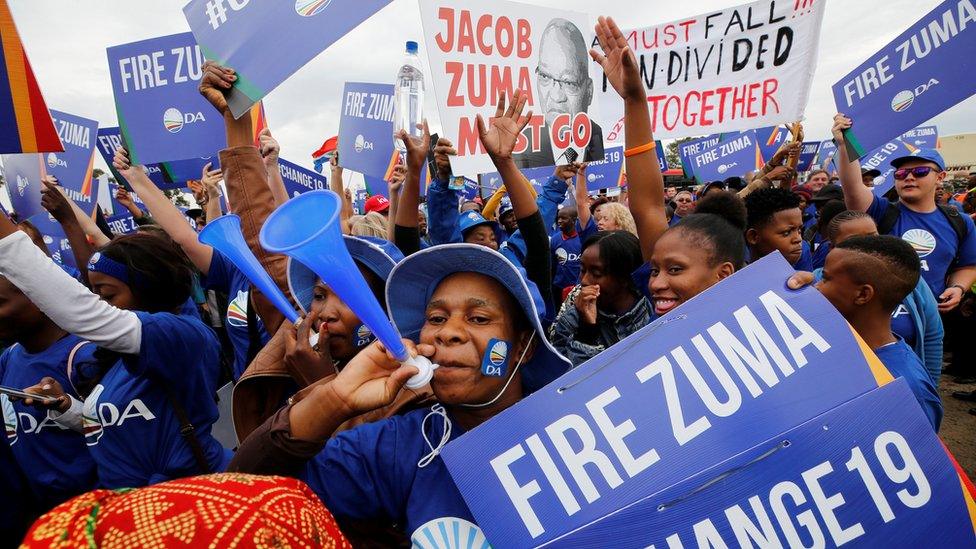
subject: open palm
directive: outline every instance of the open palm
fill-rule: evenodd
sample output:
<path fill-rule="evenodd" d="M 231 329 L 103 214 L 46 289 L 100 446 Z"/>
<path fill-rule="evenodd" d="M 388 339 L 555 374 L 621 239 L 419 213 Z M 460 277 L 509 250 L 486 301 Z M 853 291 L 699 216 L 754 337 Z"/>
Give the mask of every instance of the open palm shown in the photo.
<path fill-rule="evenodd" d="M 643 98 L 645 93 L 638 69 L 635 55 L 629 47 L 625 38 L 612 18 L 600 17 L 595 29 L 603 54 L 594 50 L 590 50 L 591 57 L 601 65 L 611 85 L 623 99 Z"/>
<path fill-rule="evenodd" d="M 521 115 L 527 101 L 527 96 L 518 89 L 513 95 L 511 103 L 506 111 L 506 99 L 504 93 L 499 100 L 495 116 L 487 130 L 481 115 L 476 116 L 481 142 L 490 156 L 497 159 L 504 159 L 511 158 L 519 136 L 532 117 L 532 110 L 525 117 Z"/>

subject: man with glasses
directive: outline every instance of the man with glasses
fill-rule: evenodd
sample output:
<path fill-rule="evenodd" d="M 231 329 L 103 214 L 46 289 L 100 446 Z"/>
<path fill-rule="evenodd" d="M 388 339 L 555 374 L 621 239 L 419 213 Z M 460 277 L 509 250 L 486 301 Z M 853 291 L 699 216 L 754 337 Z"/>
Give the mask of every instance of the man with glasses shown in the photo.
<path fill-rule="evenodd" d="M 686 190 L 679 191 L 674 199 L 675 207 L 674 215 L 672 217 L 669 226 L 677 225 L 684 216 L 691 215 L 694 211 L 694 201 L 692 193 Z"/>
<path fill-rule="evenodd" d="M 840 173 L 846 205 L 849 209 L 867 212 L 878 224 L 879 233 L 898 236 L 912 244 L 921 259 L 922 275 L 938 300 L 940 312 L 946 313 L 956 308 L 964 295 L 976 281 L 976 226 L 968 216 L 960 215 L 953 207 L 937 205 L 936 194 L 945 178 L 944 161 L 938 151 L 921 149 L 910 155 L 896 158 L 891 162 L 894 172 L 894 187 L 899 200 L 893 204 L 874 193 L 863 184 L 859 162 L 848 158 L 843 131 L 852 126 L 852 120 L 839 113 L 834 119 L 833 133 L 838 147 Z"/>
<path fill-rule="evenodd" d="M 521 168 L 564 164 L 580 161 L 573 152 L 562 153 L 560 158 L 554 158 L 550 132 L 557 116 L 568 113 L 571 118 L 581 112 L 587 112 L 593 98 L 593 83 L 588 74 L 589 54 L 582 32 L 571 22 L 557 17 L 548 23 L 539 42 L 539 56 L 536 71 L 536 94 L 538 105 L 536 112 L 545 115 L 545 125 L 541 134 L 540 150 L 513 156 L 517 165 Z M 591 137 L 582 160 L 583 162 L 604 160 L 602 128 L 591 119 Z"/>

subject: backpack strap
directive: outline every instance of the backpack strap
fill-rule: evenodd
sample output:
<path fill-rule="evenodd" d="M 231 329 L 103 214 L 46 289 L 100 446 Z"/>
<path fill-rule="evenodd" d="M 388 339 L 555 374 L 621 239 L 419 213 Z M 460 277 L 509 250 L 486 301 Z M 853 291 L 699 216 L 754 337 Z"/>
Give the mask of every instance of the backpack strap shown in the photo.
<path fill-rule="evenodd" d="M 207 459 L 203 448 L 195 432 L 195 428 L 190 421 L 185 409 L 168 386 L 166 389 L 168 399 L 180 423 L 180 436 L 187 442 L 196 461 L 200 474 L 208 474 L 212 472 L 211 468 Z"/>
<path fill-rule="evenodd" d="M 78 351 L 84 346 L 92 343 L 84 340 L 77 343 L 71 350 L 67 358 L 66 369 L 66 375 L 68 382 L 75 394 L 80 396 L 81 394 L 75 386 L 73 382 L 73 363 Z"/>
<path fill-rule="evenodd" d="M 956 208 L 948 205 L 937 205 L 937 208 L 945 215 L 957 236 L 960 245 L 968 235 L 968 227 L 962 216 Z"/>
<path fill-rule="evenodd" d="M 878 234 L 885 235 L 891 234 L 891 232 L 894 228 L 900 215 L 900 209 L 897 203 L 893 203 L 889 202 L 886 211 L 878 223 Z"/>

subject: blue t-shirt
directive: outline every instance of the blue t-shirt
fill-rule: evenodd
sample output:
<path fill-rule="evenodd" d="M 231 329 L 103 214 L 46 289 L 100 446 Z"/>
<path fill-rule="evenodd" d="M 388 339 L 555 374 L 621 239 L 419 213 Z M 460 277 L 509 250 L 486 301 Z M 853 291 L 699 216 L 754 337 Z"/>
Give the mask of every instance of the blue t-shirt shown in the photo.
<path fill-rule="evenodd" d="M 899 338 L 897 342 L 875 349 L 875 353 L 888 370 L 894 377 L 905 379 L 934 429 L 938 431 L 943 414 L 943 409 L 940 398 L 930 376 L 927 372 L 918 356 Z"/>
<path fill-rule="evenodd" d="M 212 289 L 226 293 L 228 297 L 228 307 L 225 320 L 227 333 L 234 350 L 234 359 L 233 376 L 235 381 L 242 375 L 248 365 L 247 358 L 250 341 L 247 312 L 249 304 L 250 281 L 226 256 L 214 249 L 209 270 L 201 282 L 206 289 Z M 258 324 L 257 328 L 262 347 L 270 339 L 260 318 L 255 315 Z"/>
<path fill-rule="evenodd" d="M 576 229 L 581 245 L 591 236 L 599 232 L 598 228 L 595 223 L 592 216 L 588 220 L 585 227 L 581 226 L 577 219 Z"/>
<path fill-rule="evenodd" d="M 945 291 L 948 273 L 958 268 L 976 265 L 976 227 L 970 217 L 966 215 L 961 216 L 968 229 L 965 240 L 960 242 L 955 231 L 944 213 L 938 210 L 927 213 L 914 212 L 899 202 L 900 214 L 890 234 L 900 237 L 911 244 L 921 259 L 922 275 L 937 298 Z M 876 195 L 867 212 L 877 223 L 881 222 L 887 210 L 889 202 Z"/>
<path fill-rule="evenodd" d="M 819 269 L 824 267 L 827 256 L 832 248 L 832 245 L 828 242 L 823 242 L 815 250 L 812 257 L 812 261 L 813 269 Z"/>
<path fill-rule="evenodd" d="M 802 249 L 801 256 L 793 266 L 798 271 L 811 271 L 814 269 L 813 264 L 813 259 L 810 246 L 806 241 L 802 241 Z"/>
<path fill-rule="evenodd" d="M 425 540 L 425 529 L 435 534 L 442 525 L 451 533 L 457 525 L 462 533 L 481 534 L 440 456 L 436 457 L 425 468 L 418 467 L 418 462 L 430 452 L 422 434 L 424 418 L 430 413 L 430 409 L 420 409 L 343 432 L 328 442 L 325 447 L 307 466 L 305 481 L 336 517 L 357 520 L 378 520 L 397 523 L 414 540 Z M 440 441 L 443 433 L 443 417 L 432 413 L 425 431 L 429 440 Z M 452 423 L 451 441 L 462 435 L 464 430 L 456 423 Z"/>
<path fill-rule="evenodd" d="M 563 288 L 577 284 L 580 276 L 581 266 L 580 262 L 581 250 L 581 242 L 578 234 L 569 238 L 565 237 L 561 231 L 555 231 L 550 238 L 550 250 L 555 263 L 555 268 L 552 285 L 558 288 Z"/>
<path fill-rule="evenodd" d="M 677 214 L 673 214 L 671 219 L 669 222 L 669 227 L 672 227 L 676 225 L 682 220 L 682 216 L 680 216 Z"/>
<path fill-rule="evenodd" d="M 20 468 L 24 472 L 34 496 L 42 507 L 48 509 L 74 496 L 95 488 L 98 480 L 95 463 L 87 450 L 83 435 L 61 426 L 54 421 L 52 413 L 36 407 L 24 405 L 21 400 L 11 401 L 6 394 L 0 396 L 8 443 Z M 82 341 L 78 336 L 68 335 L 41 352 L 33 354 L 26 351 L 22 345 L 15 344 L 0 355 L 0 385 L 21 389 L 37 384 L 44 377 L 50 377 L 56 380 L 68 394 L 78 398 L 67 378 L 67 359 L 72 349 Z M 80 347 L 73 358 L 73 368 L 92 359 L 95 345 L 87 344 Z"/>
<path fill-rule="evenodd" d="M 213 332 L 199 320 L 167 313 L 137 313 L 142 324 L 141 348 L 138 355 L 128 355 L 110 367 L 85 400 L 83 415 L 85 441 L 97 465 L 101 485 L 107 488 L 138 487 L 200 473 L 189 443 L 180 435 L 181 425 L 169 398 L 170 393 L 182 405 L 208 460 L 213 472 L 225 469 L 231 456 L 211 434 L 211 428 L 219 415 L 215 395 L 220 370 L 219 361 L 220 345 Z"/>
<path fill-rule="evenodd" d="M 903 300 L 891 315 L 891 331 L 904 340 L 909 347 L 914 348 L 918 338 L 917 328 L 910 311 Z M 911 298 L 910 295 L 906 300 Z"/>

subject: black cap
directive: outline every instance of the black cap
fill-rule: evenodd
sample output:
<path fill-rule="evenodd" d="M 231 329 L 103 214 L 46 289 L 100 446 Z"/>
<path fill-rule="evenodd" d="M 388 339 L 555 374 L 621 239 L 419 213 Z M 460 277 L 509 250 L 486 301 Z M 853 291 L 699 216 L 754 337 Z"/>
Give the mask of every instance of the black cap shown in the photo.
<path fill-rule="evenodd" d="M 881 171 L 877 169 L 866 169 L 862 168 L 861 173 L 862 177 L 867 176 L 874 178 L 881 176 Z"/>
<path fill-rule="evenodd" d="M 831 184 L 825 186 L 812 197 L 811 202 L 816 203 L 823 203 L 832 200 L 844 200 L 844 196 L 842 188 L 840 186 Z"/>

